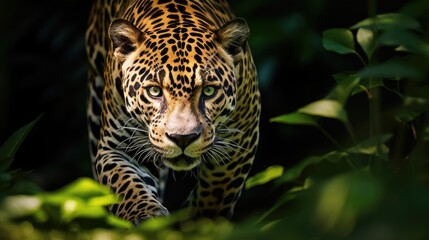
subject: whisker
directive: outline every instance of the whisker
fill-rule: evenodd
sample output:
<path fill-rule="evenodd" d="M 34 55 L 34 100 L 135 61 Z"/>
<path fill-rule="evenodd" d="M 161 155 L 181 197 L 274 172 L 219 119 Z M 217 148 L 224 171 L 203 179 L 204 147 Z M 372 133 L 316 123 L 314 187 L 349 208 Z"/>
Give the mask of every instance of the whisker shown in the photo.
<path fill-rule="evenodd" d="M 211 150 L 214 155 L 218 156 L 217 159 L 219 163 L 225 164 L 227 160 L 228 162 L 229 160 L 229 156 L 224 152 L 222 148 L 213 147 Z"/>

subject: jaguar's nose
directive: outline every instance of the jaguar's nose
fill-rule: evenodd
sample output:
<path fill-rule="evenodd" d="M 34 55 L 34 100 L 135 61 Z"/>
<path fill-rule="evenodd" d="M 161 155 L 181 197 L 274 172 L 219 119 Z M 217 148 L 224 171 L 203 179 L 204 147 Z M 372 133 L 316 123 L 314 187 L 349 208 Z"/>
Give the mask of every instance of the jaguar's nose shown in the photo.
<path fill-rule="evenodd" d="M 166 133 L 166 136 L 178 146 L 183 150 L 200 136 L 200 133 L 182 134 L 170 134 Z"/>

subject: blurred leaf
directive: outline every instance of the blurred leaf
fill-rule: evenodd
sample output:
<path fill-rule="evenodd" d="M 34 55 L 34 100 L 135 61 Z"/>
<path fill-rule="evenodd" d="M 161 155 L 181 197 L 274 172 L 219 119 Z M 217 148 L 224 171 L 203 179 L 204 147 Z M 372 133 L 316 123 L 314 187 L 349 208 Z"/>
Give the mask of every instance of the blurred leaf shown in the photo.
<path fill-rule="evenodd" d="M 355 51 L 354 40 L 352 32 L 350 30 L 343 28 L 335 28 L 333 29 L 329 29 L 324 31 L 323 34 L 323 40 L 322 38 L 324 48 L 327 50 L 335 52 L 339 54 L 357 53 Z"/>
<path fill-rule="evenodd" d="M 426 17 L 428 12 L 429 12 L 429 2 L 426 0 L 413 0 L 415 1 L 411 1 L 407 2 L 400 11 L 401 12 L 405 14 L 416 18 L 421 17 Z"/>
<path fill-rule="evenodd" d="M 422 140 L 425 141 L 429 141 L 429 126 L 427 126 L 423 129 L 422 134 Z"/>
<path fill-rule="evenodd" d="M 359 84 L 360 80 L 359 76 L 355 73 L 339 73 L 333 75 L 334 79 L 336 80 L 337 84 L 333 90 L 328 94 L 326 98 L 329 99 L 336 100 L 342 105 L 344 105 L 351 94 L 352 90 Z"/>
<path fill-rule="evenodd" d="M 309 188 L 312 184 L 312 180 L 309 178 L 307 178 L 302 186 L 297 186 L 290 189 L 279 198 L 276 202 L 274 206 L 273 206 L 264 213 L 258 220 L 258 222 L 261 222 L 266 219 L 269 215 L 273 213 L 281 207 L 286 203 L 296 198 L 297 194 Z"/>
<path fill-rule="evenodd" d="M 332 151 L 326 154 L 319 156 L 312 156 L 304 159 L 300 161 L 296 164 L 290 168 L 285 170 L 283 174 L 276 182 L 277 184 L 289 182 L 293 181 L 300 177 L 302 173 L 305 169 L 311 165 L 315 165 L 327 160 L 331 162 L 335 162 L 344 161 L 344 159 L 351 159 L 356 160 L 356 155 L 360 154 L 367 155 L 373 155 L 387 161 L 389 150 L 387 146 L 383 144 L 393 136 L 390 134 L 386 134 L 384 135 L 376 136 L 372 138 L 367 139 L 343 151 Z"/>
<path fill-rule="evenodd" d="M 0 172 L 0 189 L 4 189 L 10 186 L 10 183 L 12 179 L 13 179 L 12 174 L 11 174 L 7 172 Z M 0 193 L 0 197 L 2 194 L 3 193 Z"/>
<path fill-rule="evenodd" d="M 69 198 L 77 198 L 88 201 L 88 203 L 95 205 L 106 205 L 114 203 L 118 201 L 117 197 L 105 186 L 100 184 L 93 179 L 92 178 L 82 177 L 55 192 L 47 194 L 48 199 L 54 202 L 57 200 L 62 201 Z"/>
<path fill-rule="evenodd" d="M 347 118 L 347 114 L 345 110 L 339 101 L 328 99 L 323 99 L 316 101 L 309 104 L 303 107 L 298 110 L 299 113 L 304 113 L 309 115 L 322 117 L 336 119 L 341 121 L 345 123 L 348 121 Z"/>
<path fill-rule="evenodd" d="M 161 217 L 153 218 L 148 219 L 142 222 L 138 229 L 140 229 L 146 232 L 154 232 L 162 230 L 172 226 L 182 221 L 187 220 L 192 216 L 192 209 L 190 208 L 183 208 L 182 210 L 176 211 L 170 215 Z"/>
<path fill-rule="evenodd" d="M 395 118 L 399 121 L 404 122 L 408 122 L 412 121 L 417 117 L 424 112 L 428 111 L 429 107 L 429 99 L 427 98 L 405 96 L 403 99 L 403 105 L 398 111 L 395 116 Z"/>
<path fill-rule="evenodd" d="M 387 161 L 388 159 L 389 149 L 385 144 L 388 140 L 392 138 L 392 134 L 386 134 L 384 135 L 376 136 L 365 140 L 347 149 L 346 152 L 350 154 L 360 154 L 371 155 L 379 157 L 379 158 Z"/>
<path fill-rule="evenodd" d="M 375 30 L 390 30 L 401 29 L 420 30 L 421 28 L 419 22 L 413 18 L 403 14 L 399 13 L 388 13 L 384 14 L 380 14 L 373 18 L 368 18 L 359 22 L 349 28 L 353 29 L 364 28 Z"/>
<path fill-rule="evenodd" d="M 21 178 L 16 179 L 15 176 L 12 175 L 12 177 L 17 180 L 13 182 L 13 187 L 7 189 L 7 191 L 0 192 L 0 199 L 2 195 L 6 196 L 19 195 L 34 195 L 43 192 L 43 191 L 36 183 L 28 181 L 29 180 L 19 179 Z"/>
<path fill-rule="evenodd" d="M 424 73 L 416 66 L 411 62 L 407 61 L 407 58 L 393 58 L 389 60 L 376 65 L 368 66 L 359 71 L 358 75 L 362 78 L 385 78 L 393 80 L 398 80 L 406 78 L 409 79 L 421 79 Z"/>
<path fill-rule="evenodd" d="M 42 205 L 42 201 L 37 196 L 23 195 L 17 195 L 11 196 L 5 198 L 2 203 L 1 207 L 2 211 L 0 211 L 0 219 L 16 218 L 30 215 L 35 213 L 40 210 Z"/>
<path fill-rule="evenodd" d="M 72 204 L 85 204 L 89 206 L 105 206 L 116 203 L 119 201 L 118 197 L 114 194 L 105 186 L 100 184 L 93 179 L 84 177 L 76 180 L 63 188 L 51 193 L 45 193 L 40 195 L 45 203 L 53 204 L 58 205 L 62 205 L 71 204 L 68 206 L 72 206 Z M 76 202 L 69 202 L 70 200 Z"/>
<path fill-rule="evenodd" d="M 72 199 L 70 198 L 61 203 L 61 219 L 66 222 L 70 222 L 74 219 L 79 218 L 101 218 L 105 217 L 110 214 L 107 210 L 103 205 L 93 205 L 80 199 Z"/>
<path fill-rule="evenodd" d="M 374 31 L 370 30 L 371 29 L 359 28 L 356 35 L 357 39 L 357 41 L 364 51 L 366 55 L 368 58 L 369 59 L 371 58 L 376 48 L 375 36 Z"/>
<path fill-rule="evenodd" d="M 316 208 L 314 217 L 317 225 L 321 227 L 324 232 L 328 231 L 338 235 L 346 235 L 352 231 L 360 217 L 370 212 L 379 202 L 383 194 L 383 187 L 381 183 L 369 173 L 364 171 L 353 171 L 355 172 L 345 173 L 334 177 L 322 185 L 317 199 Z"/>
<path fill-rule="evenodd" d="M 43 115 L 41 115 L 31 122 L 17 130 L 0 148 L 0 172 L 5 170 L 9 167 L 12 162 L 15 155 L 15 154 L 25 138 L 37 122 L 41 117 Z"/>
<path fill-rule="evenodd" d="M 283 174 L 280 178 L 276 180 L 276 183 L 279 184 L 293 181 L 300 177 L 302 173 L 308 166 L 317 164 L 325 160 L 335 160 L 333 161 L 340 159 L 346 155 L 346 153 L 342 153 L 337 151 L 333 151 L 328 153 L 321 156 L 312 156 L 304 159 L 300 161 L 290 168 L 285 170 Z"/>
<path fill-rule="evenodd" d="M 275 122 L 288 124 L 297 125 L 305 125 L 316 126 L 318 125 L 317 120 L 317 118 L 313 116 L 309 116 L 309 115 L 296 112 L 286 114 L 276 117 L 270 119 L 270 122 Z"/>
<path fill-rule="evenodd" d="M 383 32 L 378 38 L 377 42 L 382 45 L 393 46 L 397 46 L 398 50 L 410 52 L 417 55 L 423 56 L 427 59 L 429 59 L 429 44 L 426 42 L 414 32 L 401 30 L 397 30 L 393 31 Z"/>
<path fill-rule="evenodd" d="M 104 219 L 109 215 L 111 215 L 107 210 L 106 206 L 119 202 L 119 198 L 114 194 L 105 186 L 102 185 L 90 178 L 80 178 L 64 187 L 54 192 L 40 193 L 38 195 L 45 209 L 51 209 L 46 212 L 48 218 L 52 221 L 58 221 L 55 216 L 60 216 L 60 221 L 67 223 L 72 221 L 77 218 L 85 218 Z"/>
<path fill-rule="evenodd" d="M 384 86 L 384 80 L 381 78 L 376 78 L 368 79 L 370 78 L 365 78 L 360 80 L 360 84 L 355 88 L 353 90 L 351 94 L 352 95 L 359 94 L 357 93 L 365 92 L 369 95 L 370 90 L 375 88 Z"/>
<path fill-rule="evenodd" d="M 275 179 L 279 177 L 283 174 L 283 167 L 278 165 L 273 165 L 255 175 L 248 178 L 245 185 L 246 189 L 247 189 L 251 188 L 255 186 L 262 185 Z"/>

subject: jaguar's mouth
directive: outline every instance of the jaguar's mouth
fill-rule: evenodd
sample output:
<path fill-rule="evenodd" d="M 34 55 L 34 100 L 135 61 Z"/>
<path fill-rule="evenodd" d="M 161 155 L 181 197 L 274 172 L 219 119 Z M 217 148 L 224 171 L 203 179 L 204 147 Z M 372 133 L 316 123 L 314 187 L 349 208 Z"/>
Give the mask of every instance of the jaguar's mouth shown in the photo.
<path fill-rule="evenodd" d="M 197 166 L 200 162 L 200 158 L 193 158 L 188 156 L 184 154 L 182 154 L 178 156 L 173 158 L 164 158 L 164 164 L 171 169 L 179 171 L 190 170 Z"/>

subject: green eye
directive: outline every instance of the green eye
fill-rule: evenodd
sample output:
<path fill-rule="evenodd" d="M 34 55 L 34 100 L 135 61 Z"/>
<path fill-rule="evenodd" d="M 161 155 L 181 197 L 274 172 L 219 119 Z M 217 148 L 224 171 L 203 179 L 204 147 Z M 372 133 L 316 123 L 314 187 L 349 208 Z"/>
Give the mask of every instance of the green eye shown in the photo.
<path fill-rule="evenodd" d="M 207 86 L 203 88 L 203 92 L 204 96 L 209 97 L 213 96 L 213 94 L 214 96 L 216 92 L 216 88 L 213 86 Z"/>
<path fill-rule="evenodd" d="M 151 87 L 147 88 L 147 93 L 152 97 L 160 97 L 162 94 L 162 89 L 160 87 L 154 86 L 149 86 Z"/>

